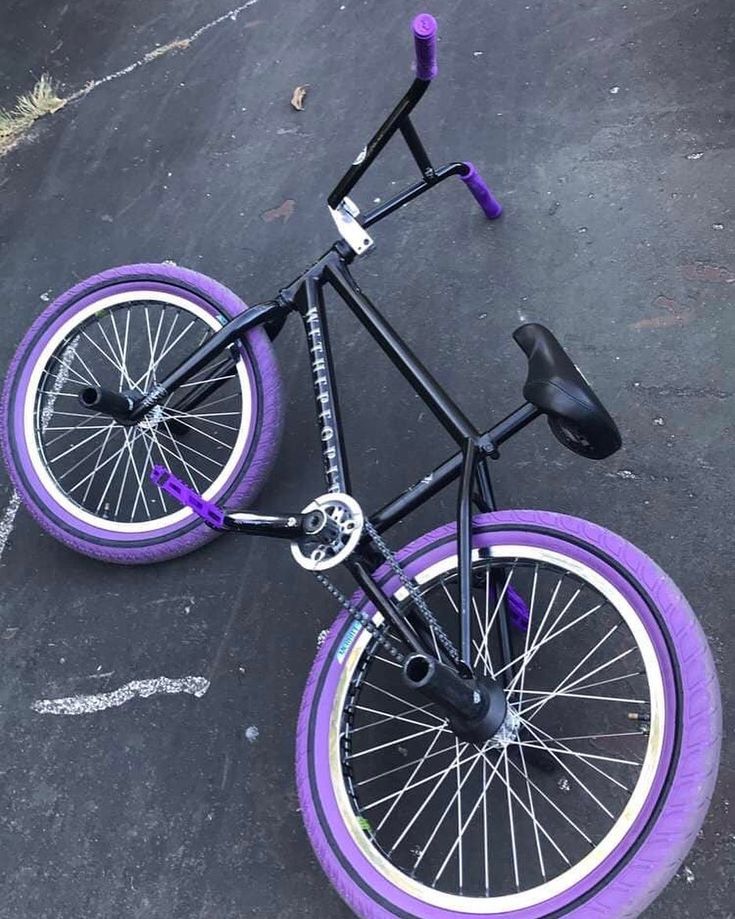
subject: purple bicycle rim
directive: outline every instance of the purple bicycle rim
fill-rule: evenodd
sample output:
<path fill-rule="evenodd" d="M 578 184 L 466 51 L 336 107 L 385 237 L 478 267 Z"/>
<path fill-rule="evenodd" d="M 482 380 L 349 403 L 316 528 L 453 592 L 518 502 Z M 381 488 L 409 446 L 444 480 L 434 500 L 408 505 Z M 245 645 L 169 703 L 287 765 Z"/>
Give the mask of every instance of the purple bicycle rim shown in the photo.
<path fill-rule="evenodd" d="M 427 919 L 445 919 L 451 911 L 419 901 L 387 880 L 361 853 L 342 820 L 332 786 L 329 762 L 329 714 L 324 706 L 315 713 L 313 770 L 311 774 L 312 792 L 316 789 L 326 822 L 334 836 L 334 848 L 351 867 L 353 877 L 362 879 L 367 888 L 384 894 L 390 904 L 406 911 L 406 915 L 415 915 L 418 908 Z M 521 916 L 525 919 L 541 919 L 577 899 L 605 878 L 644 830 L 659 800 L 669 768 L 674 744 L 674 720 L 666 717 L 664 737 L 658 768 L 645 802 L 625 836 L 607 858 L 570 889 L 535 906 L 526 906 L 501 915 Z M 654 647 L 663 678 L 666 711 L 676 711 L 676 690 L 666 640 L 648 606 L 627 580 L 605 562 L 586 550 L 560 538 L 532 532 L 523 532 L 528 545 L 560 551 L 601 573 L 618 588 L 644 622 Z M 405 567 L 410 577 L 456 551 L 451 539 L 427 553 L 420 554 Z M 333 699 L 342 668 L 335 664 L 333 652 L 342 640 L 341 628 L 326 653 L 333 658 L 318 695 Z M 518 530 L 475 533 L 472 547 L 477 548 L 517 539 Z M 390 594 L 400 586 L 397 577 L 386 578 L 383 589 Z M 504 523 L 502 513 L 477 519 L 498 525 Z M 487 919 L 487 914 L 455 913 L 467 919 Z M 389 572 L 382 567 L 377 577 L 381 579 Z M 415 549 L 414 545 L 406 547 L 405 554 L 412 554 Z M 374 607 L 368 603 L 363 608 L 368 612 L 374 612 Z"/>
<path fill-rule="evenodd" d="M 34 469 L 25 439 L 24 413 L 24 399 L 16 400 L 13 421 L 16 433 L 14 441 L 17 452 L 17 465 L 22 468 L 30 491 L 47 495 L 45 509 L 63 527 L 72 526 L 75 530 L 102 542 L 112 539 L 117 543 L 127 541 L 141 545 L 141 533 L 103 530 L 76 517 L 58 503 L 40 481 Z M 191 301 L 214 317 L 221 315 L 218 309 L 211 303 L 191 291 L 175 285 L 161 282 L 141 280 L 108 286 L 99 291 L 89 294 L 74 304 L 75 310 L 80 311 L 97 300 L 115 293 L 134 293 L 149 290 L 177 295 Z M 69 319 L 69 313 L 64 313 L 45 331 L 24 363 L 23 372 L 16 388 L 20 392 L 25 392 L 37 361 L 49 340 Z M 186 521 L 180 521 L 152 531 L 144 538 L 155 540 L 188 527 Z M 254 405 L 243 455 L 247 456 L 252 446 L 258 416 L 257 405 Z M 252 397 L 258 399 L 258 390 L 250 359 L 246 352 L 244 356 Z M 224 495 L 242 475 L 240 467 L 234 469 L 220 490 Z M 190 526 L 201 524 L 197 517 L 193 517 Z"/>

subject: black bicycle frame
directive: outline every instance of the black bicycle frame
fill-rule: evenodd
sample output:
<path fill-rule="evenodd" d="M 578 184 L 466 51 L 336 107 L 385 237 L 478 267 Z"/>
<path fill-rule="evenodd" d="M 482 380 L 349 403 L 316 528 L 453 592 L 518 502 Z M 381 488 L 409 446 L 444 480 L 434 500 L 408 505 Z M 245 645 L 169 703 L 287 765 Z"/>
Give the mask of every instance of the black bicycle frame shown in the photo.
<path fill-rule="evenodd" d="M 535 406 L 526 403 L 485 432 L 479 432 L 357 284 L 348 269 L 357 254 L 344 237 L 272 301 L 254 306 L 226 324 L 176 369 L 132 405 L 125 422 L 135 423 L 233 344 L 244 341 L 248 330 L 264 324 L 278 329 L 292 311 L 301 315 L 308 345 L 327 491 L 350 493 L 351 487 L 336 385 L 323 289 L 330 286 L 382 349 L 457 444 L 457 453 L 367 518 L 380 534 L 459 478 L 457 510 L 460 598 L 460 652 L 464 673 L 471 673 L 471 546 L 473 505 L 484 512 L 496 509 L 487 459 L 496 457 L 499 446 L 540 415 Z M 423 178 L 359 218 L 351 211 L 347 218 L 364 231 L 450 176 L 468 174 L 469 166 L 457 161 L 435 170 L 411 121 L 409 115 L 430 84 L 418 78 L 327 198 L 333 213 L 344 207 L 348 195 L 396 131 L 402 134 Z M 416 652 L 432 655 L 433 651 L 418 633 L 409 627 L 404 615 L 382 591 L 373 577 L 377 553 L 366 536 L 345 564 L 359 585 Z M 247 533 L 293 539 L 293 525 L 285 525 L 283 516 L 247 514 L 227 518 L 229 527 Z M 510 648 L 504 622 L 500 625 L 505 664 L 509 664 Z M 233 373 L 236 355 L 221 362 Z M 198 403 L 197 395 L 187 394 L 187 409 Z M 209 396 L 211 385 L 200 398 Z"/>

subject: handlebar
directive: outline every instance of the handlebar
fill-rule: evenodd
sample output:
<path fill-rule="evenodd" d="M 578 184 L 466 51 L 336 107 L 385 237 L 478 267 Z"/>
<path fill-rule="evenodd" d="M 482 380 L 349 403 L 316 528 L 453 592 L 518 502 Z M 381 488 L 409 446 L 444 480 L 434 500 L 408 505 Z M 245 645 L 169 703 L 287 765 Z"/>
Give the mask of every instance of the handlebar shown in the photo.
<path fill-rule="evenodd" d="M 436 38 L 437 34 L 437 24 L 435 18 L 427 13 L 421 13 L 415 17 L 412 23 L 416 57 L 416 75 L 418 79 L 429 82 L 438 74 Z"/>

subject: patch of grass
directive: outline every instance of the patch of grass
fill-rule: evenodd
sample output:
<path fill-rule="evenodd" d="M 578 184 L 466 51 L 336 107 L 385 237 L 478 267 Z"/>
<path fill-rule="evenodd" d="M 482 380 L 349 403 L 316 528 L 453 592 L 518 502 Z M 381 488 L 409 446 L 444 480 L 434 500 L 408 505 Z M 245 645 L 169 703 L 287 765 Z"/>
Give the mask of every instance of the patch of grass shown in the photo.
<path fill-rule="evenodd" d="M 56 90 L 56 86 L 48 75 L 44 73 L 30 92 L 19 97 L 14 107 L 9 110 L 0 110 L 0 157 L 6 153 L 15 146 L 20 139 L 39 118 L 57 111 L 65 105 L 67 100 L 59 96 Z"/>

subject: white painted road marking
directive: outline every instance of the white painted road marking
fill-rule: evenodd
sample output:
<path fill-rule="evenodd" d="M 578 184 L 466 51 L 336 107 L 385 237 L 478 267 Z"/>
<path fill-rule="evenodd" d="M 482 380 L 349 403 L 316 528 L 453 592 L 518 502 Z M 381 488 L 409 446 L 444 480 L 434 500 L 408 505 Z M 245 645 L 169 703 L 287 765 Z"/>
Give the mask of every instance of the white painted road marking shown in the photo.
<path fill-rule="evenodd" d="M 89 81 L 85 86 L 75 92 L 66 99 L 66 103 L 74 102 L 86 96 L 92 91 L 104 84 L 124 76 L 162 56 L 171 50 L 181 50 L 186 48 L 211 29 L 219 25 L 227 20 L 236 21 L 239 14 L 255 4 L 260 0 L 245 0 L 247 1 L 213 19 L 202 26 L 186 38 L 177 38 L 170 42 L 158 45 L 142 57 L 123 68 L 101 78 Z"/>
<path fill-rule="evenodd" d="M 205 694 L 209 688 L 211 681 L 199 676 L 188 676 L 172 679 L 163 676 L 157 678 L 132 681 L 111 692 L 88 695 L 80 695 L 56 699 L 37 700 L 30 705 L 34 712 L 45 714 L 79 715 L 101 711 L 121 705 L 136 697 L 145 698 L 155 694 L 189 693 L 198 698 Z"/>
<path fill-rule="evenodd" d="M 3 553 L 10 535 L 12 531 L 16 515 L 22 502 L 17 491 L 13 491 L 10 501 L 0 521 L 0 558 L 2 558 Z"/>

